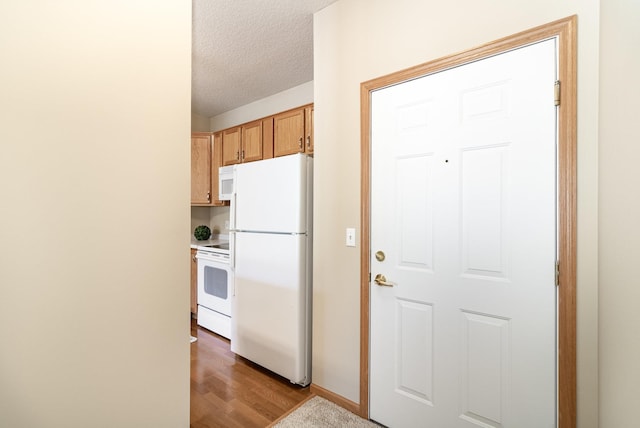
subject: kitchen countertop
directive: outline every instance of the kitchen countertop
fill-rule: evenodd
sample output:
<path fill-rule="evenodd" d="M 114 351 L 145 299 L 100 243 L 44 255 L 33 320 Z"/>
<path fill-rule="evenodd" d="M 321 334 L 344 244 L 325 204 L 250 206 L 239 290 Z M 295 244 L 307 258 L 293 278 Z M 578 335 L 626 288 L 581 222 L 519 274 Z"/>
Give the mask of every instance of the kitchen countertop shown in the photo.
<path fill-rule="evenodd" d="M 196 249 L 201 246 L 212 245 L 223 243 L 228 243 L 229 240 L 228 235 L 218 235 L 215 237 L 213 237 L 207 240 L 196 240 L 195 237 L 191 236 L 191 242 L 190 249 Z"/>

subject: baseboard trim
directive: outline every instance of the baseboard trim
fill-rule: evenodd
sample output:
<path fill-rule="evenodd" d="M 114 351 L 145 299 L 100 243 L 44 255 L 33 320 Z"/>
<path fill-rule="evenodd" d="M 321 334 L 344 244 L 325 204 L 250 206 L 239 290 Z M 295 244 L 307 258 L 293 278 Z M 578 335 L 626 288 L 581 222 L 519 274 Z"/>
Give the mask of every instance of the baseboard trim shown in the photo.
<path fill-rule="evenodd" d="M 312 383 L 310 386 L 310 391 L 311 393 L 326 399 L 340 406 L 361 417 L 368 419 L 366 415 L 362 415 L 360 412 L 360 405 L 337 394 L 324 388 Z"/>

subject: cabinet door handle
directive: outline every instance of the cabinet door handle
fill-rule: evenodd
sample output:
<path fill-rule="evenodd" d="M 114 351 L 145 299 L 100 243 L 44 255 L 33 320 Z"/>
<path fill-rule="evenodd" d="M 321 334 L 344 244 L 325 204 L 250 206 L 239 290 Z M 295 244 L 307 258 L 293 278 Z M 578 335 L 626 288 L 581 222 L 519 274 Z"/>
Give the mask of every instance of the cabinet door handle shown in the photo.
<path fill-rule="evenodd" d="M 245 152 L 246 151 L 242 150 L 241 155 L 241 159 L 244 160 L 245 158 Z"/>
<path fill-rule="evenodd" d="M 239 160 L 240 160 L 240 153 L 238 150 L 236 153 L 236 159 Z"/>
<path fill-rule="evenodd" d="M 207 202 L 210 202 L 211 198 L 210 200 L 211 194 L 210 196 L 210 191 L 208 191 L 207 194 Z"/>
<path fill-rule="evenodd" d="M 303 147 L 303 137 L 300 137 L 299 140 L 299 149 L 302 149 Z"/>
<path fill-rule="evenodd" d="M 310 148 L 310 138 L 309 134 L 306 138 L 306 144 L 307 148 Z"/>

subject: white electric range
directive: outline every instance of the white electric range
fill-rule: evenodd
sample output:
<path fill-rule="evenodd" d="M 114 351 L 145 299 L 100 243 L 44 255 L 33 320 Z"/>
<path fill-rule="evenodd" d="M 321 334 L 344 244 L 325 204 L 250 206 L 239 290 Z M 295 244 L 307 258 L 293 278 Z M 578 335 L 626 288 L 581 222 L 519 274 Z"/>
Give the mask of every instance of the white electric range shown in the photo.
<path fill-rule="evenodd" d="M 227 240 L 216 243 L 198 245 L 196 254 L 197 262 L 197 295 L 198 311 L 197 324 L 211 331 L 227 338 L 231 337 L 231 299 L 233 291 L 233 271 L 230 264 L 229 255 L 229 244 Z"/>

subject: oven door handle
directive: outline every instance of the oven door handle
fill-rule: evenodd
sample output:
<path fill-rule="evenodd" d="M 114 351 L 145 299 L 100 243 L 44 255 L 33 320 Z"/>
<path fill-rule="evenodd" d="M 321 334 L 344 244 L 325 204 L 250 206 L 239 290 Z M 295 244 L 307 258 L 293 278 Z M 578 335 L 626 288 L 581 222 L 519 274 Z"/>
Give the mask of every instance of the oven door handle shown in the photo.
<path fill-rule="evenodd" d="M 195 258 L 198 260 L 209 261 L 207 262 L 217 263 L 221 263 L 226 265 L 229 264 L 228 258 L 225 258 L 219 255 L 212 254 L 206 253 L 202 253 L 196 252 Z"/>

